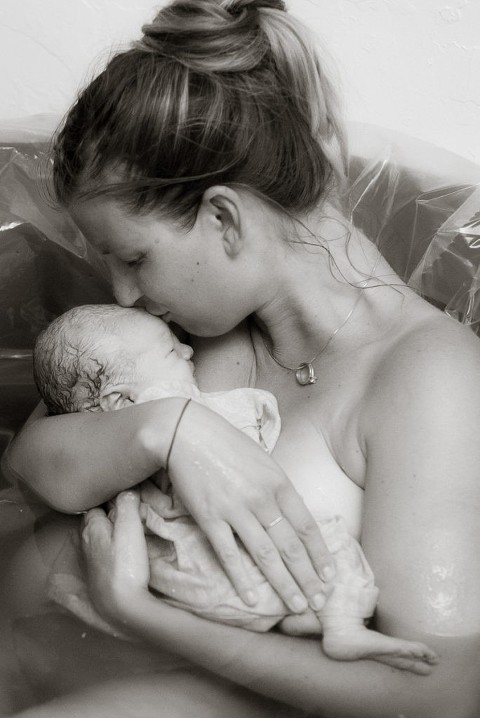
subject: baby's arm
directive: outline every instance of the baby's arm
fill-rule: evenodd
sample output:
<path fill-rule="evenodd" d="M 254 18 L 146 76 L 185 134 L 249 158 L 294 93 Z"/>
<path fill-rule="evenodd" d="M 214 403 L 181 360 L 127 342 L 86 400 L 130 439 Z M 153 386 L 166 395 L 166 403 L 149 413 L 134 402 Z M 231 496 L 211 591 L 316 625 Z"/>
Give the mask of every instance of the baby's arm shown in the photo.
<path fill-rule="evenodd" d="M 183 398 L 170 398 L 129 407 L 121 411 L 102 413 L 89 412 L 47 417 L 37 410 L 8 448 L 4 462 L 7 472 L 15 479 L 23 482 L 56 510 L 67 512 L 78 512 L 100 504 L 111 498 L 120 491 L 141 482 L 163 466 L 179 414 L 185 402 Z"/>
<path fill-rule="evenodd" d="M 350 536 L 342 519 L 335 518 L 322 524 L 323 535 L 335 561 L 336 575 L 331 584 L 326 604 L 318 614 L 322 627 L 324 653 L 331 658 L 341 660 L 373 659 L 398 668 L 421 674 L 429 674 L 431 665 L 437 662 L 437 655 L 422 643 L 409 641 L 388 636 L 367 628 L 364 621 L 374 614 L 379 592 L 374 583 L 374 576 L 358 542 Z"/>

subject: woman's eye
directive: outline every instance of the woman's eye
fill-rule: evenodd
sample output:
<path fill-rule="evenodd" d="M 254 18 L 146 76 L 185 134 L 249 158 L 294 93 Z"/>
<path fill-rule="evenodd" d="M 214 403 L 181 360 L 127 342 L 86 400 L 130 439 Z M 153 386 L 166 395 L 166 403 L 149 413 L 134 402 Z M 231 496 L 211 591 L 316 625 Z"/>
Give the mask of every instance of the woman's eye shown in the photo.
<path fill-rule="evenodd" d="M 141 257 L 134 260 L 126 262 L 127 266 L 130 267 L 138 267 L 142 263 L 143 257 Z"/>

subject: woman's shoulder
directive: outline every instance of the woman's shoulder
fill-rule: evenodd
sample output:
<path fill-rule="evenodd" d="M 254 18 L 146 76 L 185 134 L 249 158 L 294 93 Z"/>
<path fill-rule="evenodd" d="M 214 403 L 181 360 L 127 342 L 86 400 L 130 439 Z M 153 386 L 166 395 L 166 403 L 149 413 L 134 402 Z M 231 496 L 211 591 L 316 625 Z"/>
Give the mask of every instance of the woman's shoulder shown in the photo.
<path fill-rule="evenodd" d="M 365 405 L 373 410 L 369 417 L 375 416 L 381 421 L 382 414 L 391 413 L 393 408 L 399 412 L 406 412 L 411 418 L 427 410 L 429 414 L 468 411 L 468 405 L 472 402 L 480 402 L 480 340 L 471 329 L 440 312 L 435 311 L 410 326 L 385 345 L 384 349 L 379 355 L 365 395 Z"/>
<path fill-rule="evenodd" d="M 400 378 L 405 374 L 405 379 L 421 380 L 429 376 L 435 377 L 445 371 L 451 374 L 460 374 L 469 369 L 480 369 L 480 340 L 470 328 L 442 313 L 435 310 L 400 332 L 386 348 L 380 358 L 378 367 L 381 371 L 378 376 L 386 378 L 393 377 Z M 443 375 L 446 380 L 449 376 Z"/>

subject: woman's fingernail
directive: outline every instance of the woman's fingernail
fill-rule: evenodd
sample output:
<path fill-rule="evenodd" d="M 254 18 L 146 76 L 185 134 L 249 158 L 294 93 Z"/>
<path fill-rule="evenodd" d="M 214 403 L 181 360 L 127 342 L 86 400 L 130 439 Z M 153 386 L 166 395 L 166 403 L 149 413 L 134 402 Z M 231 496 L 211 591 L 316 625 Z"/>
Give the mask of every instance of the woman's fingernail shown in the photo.
<path fill-rule="evenodd" d="M 252 590 L 248 590 L 245 594 L 245 600 L 248 605 L 253 606 L 257 604 L 258 598 L 257 594 L 253 591 Z"/>
<path fill-rule="evenodd" d="M 326 565 L 322 570 L 320 574 L 321 579 L 326 582 L 330 581 L 334 578 L 335 574 L 335 572 L 333 568 L 329 565 Z"/>
<path fill-rule="evenodd" d="M 292 606 L 295 611 L 302 612 L 306 610 L 308 606 L 306 599 L 302 596 L 298 594 L 292 597 Z"/>
<path fill-rule="evenodd" d="M 314 595 L 311 599 L 310 604 L 311 602 L 311 606 L 315 611 L 319 611 L 324 607 L 326 600 L 325 596 L 321 593 Z"/>

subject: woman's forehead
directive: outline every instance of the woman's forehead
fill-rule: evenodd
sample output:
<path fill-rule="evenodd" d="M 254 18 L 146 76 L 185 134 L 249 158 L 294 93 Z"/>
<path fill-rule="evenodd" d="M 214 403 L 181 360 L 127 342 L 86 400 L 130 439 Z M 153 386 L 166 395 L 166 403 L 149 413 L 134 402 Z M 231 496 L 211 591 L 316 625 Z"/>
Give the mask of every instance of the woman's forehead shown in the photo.
<path fill-rule="evenodd" d="M 130 247 L 134 244 L 145 239 L 145 229 L 149 227 L 152 220 L 141 216 L 131 216 L 120 204 L 109 199 L 100 197 L 77 203 L 69 208 L 70 214 L 88 241 L 92 243 L 100 252 L 109 253 L 114 249 L 119 250 Z"/>

